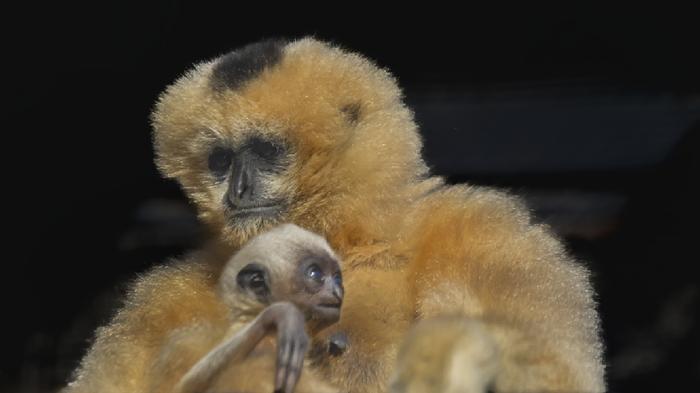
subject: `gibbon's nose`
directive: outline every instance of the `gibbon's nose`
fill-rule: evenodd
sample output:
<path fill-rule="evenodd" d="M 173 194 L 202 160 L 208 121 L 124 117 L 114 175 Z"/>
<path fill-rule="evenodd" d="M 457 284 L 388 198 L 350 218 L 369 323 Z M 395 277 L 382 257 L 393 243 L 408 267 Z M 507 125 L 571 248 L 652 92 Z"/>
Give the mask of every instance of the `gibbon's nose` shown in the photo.
<path fill-rule="evenodd" d="M 228 195 L 229 201 L 235 206 L 239 205 L 251 197 L 252 191 L 252 186 L 249 166 L 244 162 L 247 160 L 235 160 L 238 162 L 234 162 Z"/>

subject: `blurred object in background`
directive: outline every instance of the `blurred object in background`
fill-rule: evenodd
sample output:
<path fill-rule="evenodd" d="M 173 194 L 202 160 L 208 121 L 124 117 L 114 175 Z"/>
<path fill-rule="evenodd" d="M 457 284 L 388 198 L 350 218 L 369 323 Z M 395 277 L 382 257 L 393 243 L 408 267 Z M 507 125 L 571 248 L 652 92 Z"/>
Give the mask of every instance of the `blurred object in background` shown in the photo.
<path fill-rule="evenodd" d="M 670 95 L 621 94 L 610 88 L 596 87 L 593 80 L 587 87 L 580 87 L 581 82 L 561 81 L 559 87 L 532 84 L 509 90 L 502 88 L 479 94 L 438 90 L 421 94 L 415 92 L 407 97 L 426 138 L 426 153 L 430 164 L 440 173 L 512 176 L 533 174 L 542 175 L 577 172 L 609 172 L 647 168 L 658 164 L 668 156 L 670 152 L 700 113 L 700 99 L 677 97 Z M 577 178 L 571 177 L 551 180 L 562 184 L 576 185 Z"/>
<path fill-rule="evenodd" d="M 700 387 L 700 375 L 697 371 L 700 360 L 700 277 L 697 272 L 700 259 L 697 252 L 700 218 L 700 119 L 696 118 L 661 164 L 650 169 L 647 175 L 635 181 L 630 191 L 630 200 L 622 216 L 622 228 L 611 236 L 587 247 L 598 272 L 601 310 L 604 317 L 605 336 L 608 344 L 609 371 L 611 386 L 631 387 L 639 391 L 694 391 Z"/>
<path fill-rule="evenodd" d="M 127 229 L 118 242 L 120 249 L 128 252 L 146 249 L 173 248 L 180 248 L 187 249 L 195 247 L 202 237 L 202 229 L 196 216 L 189 205 L 180 200 L 162 199 L 145 200 L 137 209 L 133 218 L 133 226 Z"/>
<path fill-rule="evenodd" d="M 541 219 L 563 237 L 594 239 L 609 235 L 620 223 L 621 212 L 629 197 L 628 192 L 635 184 L 668 157 L 692 123 L 700 117 L 700 100 L 669 96 L 621 95 L 593 85 L 584 88 L 569 82 L 560 87 L 531 85 L 508 91 L 496 90 L 480 94 L 457 93 L 444 90 L 408 96 L 426 138 L 426 159 L 436 172 L 448 174 L 453 182 L 466 181 L 509 188 L 524 198 Z"/>

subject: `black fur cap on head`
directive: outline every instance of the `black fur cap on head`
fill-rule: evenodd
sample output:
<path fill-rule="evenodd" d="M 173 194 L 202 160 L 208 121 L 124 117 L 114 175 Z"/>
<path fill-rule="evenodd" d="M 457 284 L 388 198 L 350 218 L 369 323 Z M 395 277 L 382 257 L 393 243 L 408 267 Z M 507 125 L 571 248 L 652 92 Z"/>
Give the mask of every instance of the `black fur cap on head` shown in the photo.
<path fill-rule="evenodd" d="M 287 40 L 281 39 L 268 39 L 247 45 L 241 48 L 228 53 L 220 58 L 214 67 L 211 77 L 211 82 L 212 88 L 216 91 L 223 91 L 227 89 L 235 90 L 241 87 L 244 83 L 260 74 L 262 71 L 279 63 L 283 56 L 283 50 L 287 43 Z"/>

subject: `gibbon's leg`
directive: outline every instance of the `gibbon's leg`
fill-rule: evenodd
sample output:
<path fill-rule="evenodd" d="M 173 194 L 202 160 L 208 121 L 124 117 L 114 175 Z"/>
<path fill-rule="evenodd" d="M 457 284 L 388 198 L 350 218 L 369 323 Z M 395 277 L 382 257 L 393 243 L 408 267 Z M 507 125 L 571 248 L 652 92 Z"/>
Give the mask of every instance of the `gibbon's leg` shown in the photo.
<path fill-rule="evenodd" d="M 260 341 L 272 330 L 277 330 L 277 370 L 275 374 L 275 391 L 292 393 L 302 371 L 303 361 L 308 347 L 309 339 L 304 329 L 304 317 L 298 309 L 290 303 L 281 302 L 268 306 L 255 320 L 211 351 L 188 371 L 178 384 L 175 391 L 179 393 L 198 393 L 204 391 L 211 382 L 229 362 L 241 359 L 251 352 Z"/>

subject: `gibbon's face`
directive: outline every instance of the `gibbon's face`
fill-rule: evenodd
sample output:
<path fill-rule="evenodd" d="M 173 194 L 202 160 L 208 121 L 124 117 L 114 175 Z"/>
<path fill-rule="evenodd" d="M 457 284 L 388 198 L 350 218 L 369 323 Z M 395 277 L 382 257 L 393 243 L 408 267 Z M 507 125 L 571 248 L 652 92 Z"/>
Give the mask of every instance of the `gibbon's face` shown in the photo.
<path fill-rule="evenodd" d="M 366 212 L 362 202 L 393 195 L 392 190 L 409 182 L 427 171 L 420 156 L 421 142 L 410 112 L 401 102 L 401 93 L 390 75 L 362 57 L 312 39 L 307 38 L 293 42 L 267 41 L 252 44 L 196 67 L 178 80 L 162 94 L 152 116 L 157 165 L 164 175 L 177 179 L 197 206 L 201 217 L 227 240 L 240 244 L 263 229 L 283 221 L 296 222 L 322 233 L 338 222 L 357 216 L 351 209 Z"/>
<path fill-rule="evenodd" d="M 286 169 L 288 157 L 287 148 L 283 142 L 271 140 L 267 138 L 253 136 L 248 138 L 241 145 L 234 145 L 223 143 L 215 143 L 209 152 L 207 159 L 209 174 L 214 180 L 213 188 L 218 188 L 218 194 L 222 194 L 221 199 L 222 210 L 228 223 L 232 225 L 244 226 L 250 221 L 279 218 L 286 210 L 287 200 L 282 196 L 272 192 L 269 184 L 273 178 Z"/>
<path fill-rule="evenodd" d="M 275 277 L 264 264 L 253 261 L 247 264 L 237 273 L 236 281 L 238 288 L 251 294 L 265 304 L 269 304 L 281 301 L 288 301 L 296 305 L 308 320 L 330 324 L 338 321 L 344 293 L 341 273 L 337 261 L 326 255 L 310 252 L 300 255 L 299 259 L 290 263 L 295 266 L 285 274 Z"/>
<path fill-rule="evenodd" d="M 324 326 L 336 322 L 339 318 L 344 292 L 342 277 L 338 259 L 323 238 L 291 224 L 285 224 L 250 240 L 228 263 L 220 279 L 220 286 L 225 302 L 235 308 L 246 302 L 241 300 L 251 299 L 265 306 L 275 302 L 287 301 L 296 305 L 308 320 Z"/>

